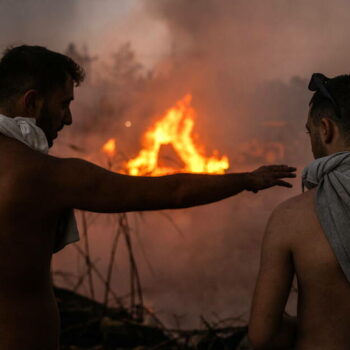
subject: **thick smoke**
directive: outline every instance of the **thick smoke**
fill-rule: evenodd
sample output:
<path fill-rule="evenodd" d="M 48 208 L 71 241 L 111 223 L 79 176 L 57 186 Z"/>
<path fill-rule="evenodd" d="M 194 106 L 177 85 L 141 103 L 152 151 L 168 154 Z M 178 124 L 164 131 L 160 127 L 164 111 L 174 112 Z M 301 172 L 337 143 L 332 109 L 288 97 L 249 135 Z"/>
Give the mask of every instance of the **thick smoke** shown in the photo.
<path fill-rule="evenodd" d="M 54 49 L 62 49 L 67 43 L 68 34 L 73 32 L 77 24 L 78 13 L 77 8 L 77 2 L 69 0 L 56 1 L 48 0 L 32 0 L 28 1 L 14 0 L 0 0 L 0 26 L 1 30 L 0 43 L 1 50 L 10 45 L 28 44 L 35 45 L 48 45 Z"/>
<path fill-rule="evenodd" d="M 307 90 L 308 77 L 314 72 L 319 71 L 331 76 L 347 72 L 350 53 L 348 27 L 350 4 L 344 0 L 336 0 L 331 4 L 325 1 L 277 0 L 255 1 L 211 0 L 154 0 L 114 1 L 29 1 L 1 1 L 1 46 L 17 43 L 42 44 L 64 52 L 71 41 L 75 42 L 76 59 L 81 59 L 90 74 L 87 83 L 77 90 L 73 126 L 62 132 L 52 153 L 62 156 L 80 156 L 107 166 L 106 160 L 99 150 L 108 137 L 116 137 L 119 153 L 127 158 L 135 156 L 140 147 L 140 136 L 152 122 L 186 93 L 193 93 L 193 104 L 198 113 L 196 132 L 209 153 L 215 148 L 229 156 L 232 171 L 252 169 L 264 163 L 288 163 L 302 168 L 312 158 L 304 128 L 310 94 Z M 172 325 L 175 313 L 183 326 L 196 326 L 201 314 L 210 320 L 241 315 L 246 320 L 258 267 L 260 243 L 267 218 L 278 203 L 292 195 L 300 193 L 300 180 L 295 180 L 293 190 L 278 188 L 256 194 L 244 193 L 231 199 L 203 207 L 169 212 L 182 237 L 162 213 L 130 214 L 130 222 L 147 304 L 162 318 Z M 113 218 L 109 216 L 98 219 L 91 215 L 90 231 L 93 259 L 102 272 L 106 271 L 114 224 Z M 125 249 L 117 253 L 116 273 L 113 278 L 113 287 L 121 296 L 128 292 L 128 267 Z M 64 270 L 76 273 L 76 264 L 80 265 L 79 274 L 84 272 L 82 259 L 77 261 L 75 248 L 71 246 L 54 256 L 54 270 Z M 57 278 L 57 283 L 74 286 L 74 279 L 70 282 Z M 133 128 L 125 128 L 124 123 L 132 120 Z M 96 279 L 100 299 L 103 288 Z M 84 43 L 89 50 L 81 50 Z"/>
<path fill-rule="evenodd" d="M 312 1 L 268 0 L 263 2 L 255 1 L 246 2 L 224 0 L 219 3 L 213 0 L 195 0 L 190 2 L 185 0 L 144 0 L 152 15 L 165 21 L 170 31 L 174 47 L 187 58 L 191 54 L 216 66 L 215 70 L 235 75 L 241 86 L 248 81 L 254 84 L 261 79 L 287 79 L 294 75 L 305 75 L 312 71 L 318 70 L 333 74 L 346 72 L 348 68 L 349 51 L 346 44 L 349 40 L 348 23 L 348 14 L 349 4 L 344 0 L 337 0 L 331 5 L 325 1 Z"/>
<path fill-rule="evenodd" d="M 245 44 L 251 47 L 242 51 L 239 31 L 233 29 L 242 24 L 230 22 L 226 10 L 218 8 L 201 12 L 197 2 L 190 2 L 169 2 L 149 3 L 147 9 L 154 16 L 162 18 L 169 28 L 172 51 L 148 72 L 140 65 L 132 43 L 123 45 L 89 86 L 81 90 L 82 98 L 77 109 L 79 133 L 74 138 L 80 135 L 81 141 L 89 150 L 96 149 L 109 137 L 117 137 L 119 147 L 133 155 L 138 152 L 140 136 L 158 115 L 186 93 L 191 92 L 194 98 L 194 105 L 198 113 L 197 132 L 209 150 L 216 148 L 229 155 L 233 171 L 252 169 L 264 163 L 285 162 L 300 166 L 311 160 L 306 136 L 303 132 L 308 102 L 307 79 L 292 76 L 302 73 L 296 71 L 278 80 L 270 77 L 259 60 L 252 64 L 260 50 L 255 50 L 253 41 Z M 186 326 L 196 325 L 201 314 L 210 319 L 241 316 L 246 320 L 258 265 L 260 242 L 267 219 L 272 210 L 279 202 L 293 194 L 301 192 L 298 185 L 295 190 L 275 189 L 255 195 L 247 193 L 223 202 L 199 208 L 169 212 L 172 218 L 185 237 L 180 236 L 160 213 L 146 213 L 138 225 L 132 224 L 144 285 L 147 304 L 169 323 L 173 322 L 173 315 L 181 316 L 181 325 Z M 112 285 L 122 294 L 127 293 L 127 266 L 123 262 L 126 252 L 121 250 L 118 261 L 119 270 Z M 107 239 L 104 235 L 103 241 L 94 246 L 94 256 L 106 256 Z M 101 240 L 101 232 L 109 231 L 100 223 L 93 230 L 93 240 Z M 134 127 L 130 130 L 123 127 L 124 120 L 132 120 Z M 106 270 L 107 261 L 106 257 L 100 263 L 101 270 Z M 238 41 L 236 49 L 229 47 L 229 40 Z M 61 256 L 62 261 L 71 250 L 67 249 Z M 83 106 L 87 113 L 81 113 Z"/>

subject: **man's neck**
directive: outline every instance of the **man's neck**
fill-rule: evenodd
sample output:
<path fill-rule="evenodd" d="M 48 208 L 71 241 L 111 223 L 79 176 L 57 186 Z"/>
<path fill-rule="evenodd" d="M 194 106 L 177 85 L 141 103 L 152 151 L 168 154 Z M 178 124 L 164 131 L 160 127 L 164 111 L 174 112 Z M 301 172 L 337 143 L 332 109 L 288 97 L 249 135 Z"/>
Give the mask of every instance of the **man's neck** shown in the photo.
<path fill-rule="evenodd" d="M 350 152 L 350 145 L 343 143 L 345 144 L 339 145 L 335 145 L 330 149 L 328 151 L 326 155 L 328 156 L 329 155 L 340 152 Z"/>

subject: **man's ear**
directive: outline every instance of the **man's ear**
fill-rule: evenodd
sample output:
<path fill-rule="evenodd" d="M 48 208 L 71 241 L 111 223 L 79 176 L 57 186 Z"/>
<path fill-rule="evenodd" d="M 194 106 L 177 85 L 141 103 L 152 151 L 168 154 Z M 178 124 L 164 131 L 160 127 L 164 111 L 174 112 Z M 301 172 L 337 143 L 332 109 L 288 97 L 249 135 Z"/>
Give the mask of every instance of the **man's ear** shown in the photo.
<path fill-rule="evenodd" d="M 320 132 L 322 141 L 326 144 L 330 144 L 335 138 L 338 132 L 338 128 L 337 127 L 333 120 L 329 118 L 323 118 L 321 119 Z"/>
<path fill-rule="evenodd" d="M 32 118 L 37 119 L 39 116 L 43 106 L 44 100 L 40 93 L 36 90 L 35 89 L 31 89 L 26 91 L 22 97 L 22 105 L 25 112 L 25 115 Z"/>

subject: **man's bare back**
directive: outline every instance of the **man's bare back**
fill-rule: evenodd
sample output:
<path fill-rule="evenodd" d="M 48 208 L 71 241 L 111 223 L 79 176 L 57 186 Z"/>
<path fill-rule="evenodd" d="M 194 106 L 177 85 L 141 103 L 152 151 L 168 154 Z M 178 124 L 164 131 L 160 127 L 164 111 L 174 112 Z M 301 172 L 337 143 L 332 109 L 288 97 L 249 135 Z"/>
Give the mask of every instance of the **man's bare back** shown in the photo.
<path fill-rule="evenodd" d="M 290 225 L 289 231 L 292 235 L 292 252 L 298 284 L 298 332 L 297 349 L 303 350 L 324 349 L 333 350 L 350 349 L 350 334 L 349 330 L 350 320 L 350 286 L 329 244 L 317 217 L 315 211 L 315 190 L 311 190 L 291 201 L 290 206 L 290 219 L 298 225 Z"/>
<path fill-rule="evenodd" d="M 250 325 L 250 337 L 256 348 L 267 349 L 284 348 L 279 344 L 294 344 L 293 350 L 348 350 L 350 346 L 350 285 L 341 269 L 329 244 L 316 215 L 314 199 L 316 190 L 313 189 L 283 203 L 274 212 L 270 220 L 264 239 L 261 266 L 253 303 Z M 297 277 L 298 287 L 298 313 L 296 325 L 287 317 L 282 316 L 294 273 Z M 267 345 L 271 341 L 271 347 Z"/>

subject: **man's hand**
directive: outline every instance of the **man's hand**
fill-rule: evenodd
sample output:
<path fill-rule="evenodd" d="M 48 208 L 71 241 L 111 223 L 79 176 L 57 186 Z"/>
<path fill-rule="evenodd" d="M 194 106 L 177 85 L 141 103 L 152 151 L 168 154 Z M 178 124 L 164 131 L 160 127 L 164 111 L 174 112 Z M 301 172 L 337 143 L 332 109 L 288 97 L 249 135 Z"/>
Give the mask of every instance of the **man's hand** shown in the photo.
<path fill-rule="evenodd" d="M 260 190 L 266 189 L 276 185 L 291 188 L 292 186 L 291 184 L 281 179 L 286 178 L 295 178 L 296 176 L 295 172 L 296 168 L 285 165 L 272 165 L 270 166 L 263 166 L 250 173 L 249 176 L 247 190 L 256 193 Z"/>

